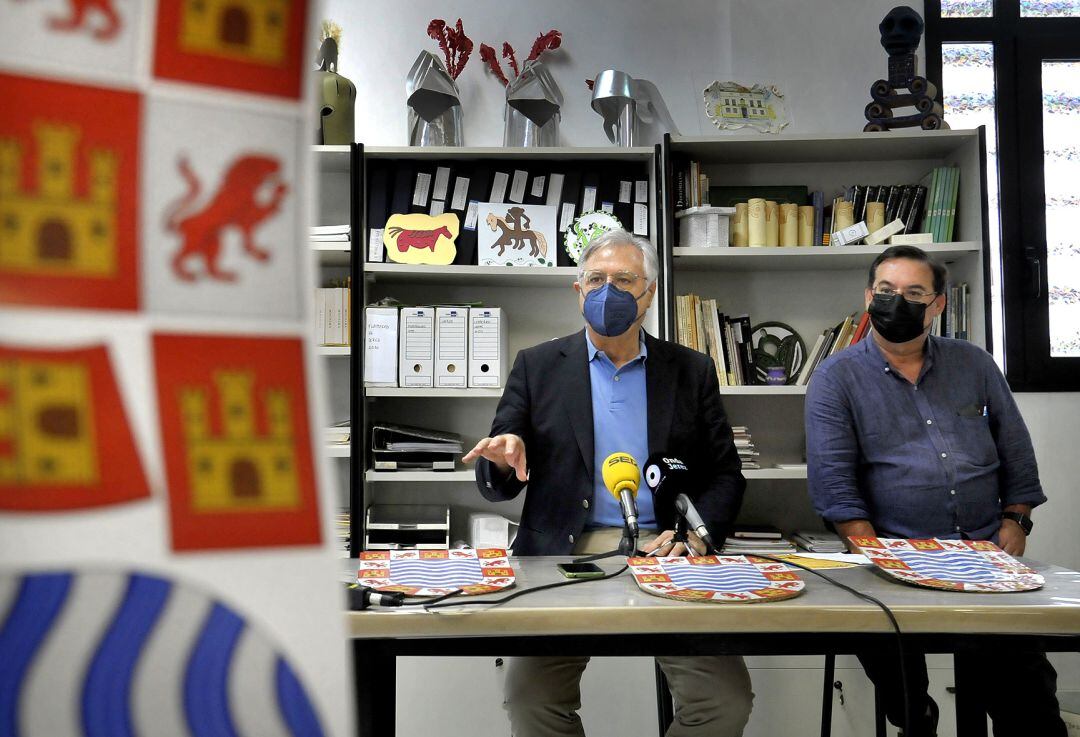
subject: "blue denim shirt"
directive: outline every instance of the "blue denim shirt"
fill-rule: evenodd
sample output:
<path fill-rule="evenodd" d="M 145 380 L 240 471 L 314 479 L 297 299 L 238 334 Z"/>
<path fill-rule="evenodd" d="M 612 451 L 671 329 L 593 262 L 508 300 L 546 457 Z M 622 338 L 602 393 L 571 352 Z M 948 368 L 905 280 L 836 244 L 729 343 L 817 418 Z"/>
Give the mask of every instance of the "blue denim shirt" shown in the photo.
<path fill-rule="evenodd" d="M 624 523 L 620 505 L 606 488 L 601 471 L 605 459 L 614 452 L 627 453 L 634 457 L 640 470 L 649 456 L 646 376 L 645 363 L 648 354 L 642 338 L 639 355 L 618 369 L 603 351 L 599 351 L 585 332 L 588 349 L 594 436 L 594 465 L 595 471 L 593 499 L 588 526 L 592 528 L 608 526 L 622 527 Z M 640 526 L 644 529 L 656 526 L 652 495 L 642 482 L 641 492 L 636 497 Z"/>
<path fill-rule="evenodd" d="M 988 352 L 966 341 L 928 337 L 923 368 L 915 385 L 891 367 L 872 336 L 826 360 L 811 378 L 807 394 L 805 419 L 809 492 L 816 511 L 830 522 L 867 518 L 882 537 L 994 539 L 998 530 L 1002 508 L 1010 504 L 1038 505 L 1045 501 L 1030 437 L 1007 384 Z"/>

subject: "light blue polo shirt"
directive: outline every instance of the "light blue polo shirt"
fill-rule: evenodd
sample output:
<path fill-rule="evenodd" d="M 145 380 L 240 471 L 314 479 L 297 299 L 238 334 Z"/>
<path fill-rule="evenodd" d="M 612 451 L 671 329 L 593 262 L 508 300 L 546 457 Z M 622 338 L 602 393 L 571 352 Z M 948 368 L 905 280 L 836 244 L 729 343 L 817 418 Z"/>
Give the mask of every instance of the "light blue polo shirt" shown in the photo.
<path fill-rule="evenodd" d="M 602 474 L 603 461 L 614 452 L 627 453 L 633 456 L 639 468 L 643 468 L 649 454 L 646 377 L 645 362 L 648 354 L 643 339 L 639 338 L 640 351 L 638 356 L 618 369 L 604 352 L 595 348 L 586 329 L 585 334 L 588 349 L 594 434 L 594 494 L 588 528 L 605 527 L 622 527 L 624 523 L 620 505 L 604 485 Z M 637 497 L 640 528 L 655 528 L 655 518 L 652 495 L 642 479 Z"/>

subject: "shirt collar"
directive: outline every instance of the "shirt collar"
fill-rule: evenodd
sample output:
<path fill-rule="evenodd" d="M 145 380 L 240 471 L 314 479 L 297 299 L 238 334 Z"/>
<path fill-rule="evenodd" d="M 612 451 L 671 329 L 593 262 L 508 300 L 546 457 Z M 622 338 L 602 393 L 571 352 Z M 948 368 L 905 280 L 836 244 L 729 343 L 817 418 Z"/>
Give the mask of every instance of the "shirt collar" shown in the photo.
<path fill-rule="evenodd" d="M 891 372 L 891 366 L 875 340 L 871 330 L 862 342 L 867 344 L 864 350 L 867 359 L 882 370 Z M 929 335 L 924 345 L 924 362 L 920 374 L 920 378 L 926 374 L 933 365 L 936 350 L 936 336 Z"/>
<path fill-rule="evenodd" d="M 604 353 L 595 346 L 590 337 L 587 328 L 584 332 L 587 345 L 589 363 L 600 353 Z M 647 348 L 644 339 L 644 332 L 643 328 L 639 328 L 639 354 L 631 362 L 640 359 L 643 361 L 647 358 Z"/>

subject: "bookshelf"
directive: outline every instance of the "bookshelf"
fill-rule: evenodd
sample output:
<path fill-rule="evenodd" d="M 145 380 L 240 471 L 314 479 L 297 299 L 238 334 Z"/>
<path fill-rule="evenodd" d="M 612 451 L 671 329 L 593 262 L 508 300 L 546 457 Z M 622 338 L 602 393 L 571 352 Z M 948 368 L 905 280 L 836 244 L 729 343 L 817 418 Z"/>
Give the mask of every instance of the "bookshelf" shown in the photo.
<path fill-rule="evenodd" d="M 354 286 L 363 283 L 362 291 L 354 289 L 354 346 L 363 334 L 362 306 L 390 296 L 406 304 L 447 304 L 478 301 L 504 309 L 509 331 L 504 380 L 519 350 L 581 330 L 583 324 L 573 286 L 577 273 L 576 267 L 524 268 L 460 265 L 439 266 L 368 262 L 366 196 L 357 197 L 353 264 L 361 278 L 353 277 Z M 352 540 L 363 540 L 364 511 L 372 504 L 448 504 L 451 511 L 451 540 L 465 539 L 469 512 L 491 512 L 519 519 L 524 496 L 510 502 L 492 504 L 483 499 L 475 485 L 472 466 L 450 471 L 373 471 L 362 450 L 370 446 L 364 430 L 377 421 L 422 426 L 461 434 L 466 450 L 488 433 L 502 389 L 473 389 L 364 387 L 362 381 L 352 382 L 357 396 L 354 424 L 356 450 L 351 461 L 355 483 L 352 488 Z M 418 169 L 444 164 L 454 169 L 480 165 L 494 168 L 560 172 L 573 169 L 628 172 L 649 182 L 650 234 L 655 238 L 661 221 L 657 204 L 659 147 L 621 148 L 456 148 L 358 147 L 358 191 L 366 192 L 368 173 L 375 167 L 393 167 L 397 161 Z M 655 309 L 650 332 L 658 335 L 659 327 Z M 356 365 L 354 376 L 362 376 L 362 366 Z"/>
<path fill-rule="evenodd" d="M 660 251 L 665 264 L 661 287 L 667 306 L 662 322 L 662 337 L 675 340 L 674 295 L 693 293 L 718 300 L 721 310 L 729 314 L 750 314 L 753 325 L 774 320 L 792 326 L 810 350 L 819 333 L 862 307 L 869 265 L 885 246 L 704 248 L 692 243 L 678 243 L 674 213 L 674 173 L 691 160 L 699 162 L 713 186 L 802 186 L 825 192 L 826 200 L 849 184 L 918 183 L 934 166 L 955 165 L 961 169 L 955 241 L 920 246 L 948 265 L 951 279 L 970 284 L 972 341 L 986 348 L 988 336 L 985 254 L 987 234 L 983 130 L 979 129 L 848 134 L 699 137 L 666 137 L 662 154 L 664 174 L 662 242 L 674 246 Z M 744 471 L 749 486 L 740 515 L 741 522 L 773 524 L 787 531 L 797 528 L 822 529 L 806 494 L 806 470 L 774 468 L 775 463 L 804 463 L 804 405 L 806 386 L 737 386 L 720 388 L 731 425 L 747 425 L 760 454 L 761 469 Z"/>

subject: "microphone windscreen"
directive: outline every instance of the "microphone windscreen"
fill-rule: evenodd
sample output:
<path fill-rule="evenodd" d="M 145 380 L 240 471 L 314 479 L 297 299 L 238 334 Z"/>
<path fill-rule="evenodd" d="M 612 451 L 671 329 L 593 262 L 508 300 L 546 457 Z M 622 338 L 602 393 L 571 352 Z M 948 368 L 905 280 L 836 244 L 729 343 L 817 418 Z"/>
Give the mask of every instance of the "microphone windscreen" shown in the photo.
<path fill-rule="evenodd" d="M 617 452 L 610 455 L 604 460 L 602 467 L 602 477 L 605 485 L 609 492 L 618 500 L 621 490 L 629 490 L 636 498 L 640 477 L 640 471 L 634 458 L 630 454 Z"/>

